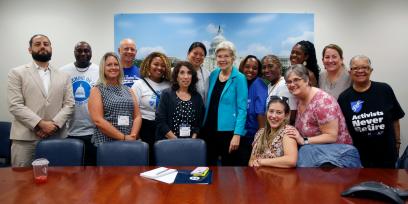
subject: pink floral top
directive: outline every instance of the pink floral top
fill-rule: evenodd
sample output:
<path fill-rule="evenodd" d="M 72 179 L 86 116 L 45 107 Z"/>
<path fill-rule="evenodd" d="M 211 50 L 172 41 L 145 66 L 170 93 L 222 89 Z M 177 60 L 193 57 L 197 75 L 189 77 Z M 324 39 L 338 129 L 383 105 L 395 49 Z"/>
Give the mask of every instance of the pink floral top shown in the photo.
<path fill-rule="evenodd" d="M 352 140 L 347 128 L 344 117 L 342 113 L 339 105 L 334 97 L 323 91 L 319 89 L 305 109 L 304 113 L 297 112 L 295 127 L 303 137 L 311 137 L 322 134 L 320 130 L 319 125 L 323 125 L 333 120 L 338 119 L 338 135 L 336 143 L 343 144 L 352 144 Z"/>
<path fill-rule="evenodd" d="M 296 129 L 292 126 L 288 125 L 286 125 L 277 135 L 268 146 L 263 153 L 259 154 L 256 153 L 260 145 L 260 141 L 259 139 L 262 134 L 264 134 L 264 128 L 259 129 L 256 134 L 254 139 L 253 146 L 252 155 L 251 157 L 256 159 L 265 158 L 273 158 L 280 157 L 284 155 L 283 142 L 283 138 L 285 134 L 286 131 Z"/>

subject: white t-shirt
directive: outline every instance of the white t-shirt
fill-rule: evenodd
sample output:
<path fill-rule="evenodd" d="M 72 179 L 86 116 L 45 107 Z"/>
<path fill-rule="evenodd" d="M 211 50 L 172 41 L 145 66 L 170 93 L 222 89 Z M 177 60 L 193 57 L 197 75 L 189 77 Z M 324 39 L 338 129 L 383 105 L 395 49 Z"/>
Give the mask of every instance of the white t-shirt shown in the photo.
<path fill-rule="evenodd" d="M 60 68 L 60 70 L 70 75 L 72 84 L 74 97 L 75 101 L 75 108 L 73 117 L 69 121 L 68 136 L 81 136 L 92 135 L 94 130 L 94 125 L 89 115 L 88 108 L 88 100 L 90 93 L 91 88 L 96 84 L 99 77 L 99 69 L 98 65 L 92 63 L 88 68 L 77 68 L 74 63 L 70 63 Z"/>
<path fill-rule="evenodd" d="M 284 77 L 281 77 L 278 82 L 274 85 L 270 84 L 268 86 L 268 97 L 266 101 L 266 105 L 268 105 L 270 97 L 274 95 L 287 97 L 289 100 L 288 104 L 290 108 L 290 110 L 297 110 L 297 100 L 289 91 L 287 87 L 285 82 Z"/>
<path fill-rule="evenodd" d="M 155 112 L 157 107 L 158 107 L 160 100 L 156 95 L 149 87 L 144 80 L 140 79 L 140 80 L 135 81 L 132 87 L 137 99 L 142 117 L 144 119 L 151 120 L 155 120 Z M 160 82 L 162 83 L 157 83 L 153 81 L 148 78 L 144 78 L 156 92 L 157 94 L 161 95 L 162 91 L 163 90 L 170 87 L 170 82 L 166 81 Z"/>

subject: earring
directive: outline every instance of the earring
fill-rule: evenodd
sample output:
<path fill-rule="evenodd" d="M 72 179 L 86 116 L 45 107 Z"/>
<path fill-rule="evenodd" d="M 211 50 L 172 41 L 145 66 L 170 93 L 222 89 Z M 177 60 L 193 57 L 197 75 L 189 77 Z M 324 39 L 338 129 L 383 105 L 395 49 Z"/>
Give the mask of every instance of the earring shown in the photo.
<path fill-rule="evenodd" d="M 305 67 L 307 65 L 307 61 L 304 61 L 303 64 Z"/>

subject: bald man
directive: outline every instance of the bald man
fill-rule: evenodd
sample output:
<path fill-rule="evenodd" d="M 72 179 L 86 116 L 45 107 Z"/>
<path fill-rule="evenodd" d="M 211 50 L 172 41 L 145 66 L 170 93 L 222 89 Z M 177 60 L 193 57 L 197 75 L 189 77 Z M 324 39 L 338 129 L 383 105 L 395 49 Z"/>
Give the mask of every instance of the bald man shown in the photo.
<path fill-rule="evenodd" d="M 118 52 L 120 56 L 121 64 L 123 67 L 124 73 L 124 77 L 123 84 L 131 88 L 135 81 L 139 79 L 140 78 L 140 74 L 139 67 L 133 64 L 137 53 L 136 45 L 133 39 L 128 38 L 122 40 L 118 49 Z"/>
<path fill-rule="evenodd" d="M 74 48 L 74 54 L 76 61 L 63 66 L 60 70 L 68 74 L 69 74 L 71 80 L 75 102 L 74 114 L 69 122 L 68 137 L 82 140 L 85 145 L 85 155 L 84 159 L 85 165 L 96 165 L 96 149 L 91 142 L 91 140 L 94 130 L 94 123 L 91 121 L 88 110 L 88 100 L 92 86 L 96 84 L 99 77 L 99 69 L 98 65 L 91 62 L 92 54 L 91 46 L 87 42 L 81 41 L 76 44 Z"/>

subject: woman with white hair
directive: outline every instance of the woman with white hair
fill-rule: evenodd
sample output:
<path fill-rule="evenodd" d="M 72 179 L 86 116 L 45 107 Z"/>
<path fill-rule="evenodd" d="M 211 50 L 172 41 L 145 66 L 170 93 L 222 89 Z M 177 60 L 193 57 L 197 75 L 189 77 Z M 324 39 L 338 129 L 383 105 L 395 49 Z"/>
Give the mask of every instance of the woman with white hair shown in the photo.
<path fill-rule="evenodd" d="M 233 64 L 236 57 L 236 50 L 234 44 L 228 41 L 224 41 L 217 46 L 215 51 L 217 66 L 215 70 L 210 74 L 209 81 L 209 86 L 206 104 L 206 110 L 204 120 L 204 127 L 201 136 L 206 140 L 207 144 L 208 165 L 216 165 L 218 161 L 218 157 L 221 157 L 221 165 L 237 165 L 238 161 L 236 152 L 240 143 L 240 137 L 246 135 L 245 126 L 247 111 L 247 99 L 248 91 L 246 78 Z"/>

